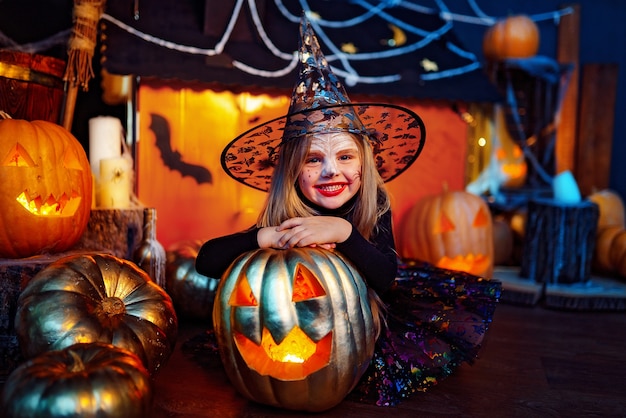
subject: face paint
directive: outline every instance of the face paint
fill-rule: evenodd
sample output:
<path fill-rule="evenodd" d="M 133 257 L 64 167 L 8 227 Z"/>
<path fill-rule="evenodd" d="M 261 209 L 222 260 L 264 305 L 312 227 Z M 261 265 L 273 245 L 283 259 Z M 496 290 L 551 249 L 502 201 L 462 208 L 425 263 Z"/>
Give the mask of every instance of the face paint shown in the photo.
<path fill-rule="evenodd" d="M 339 133 L 318 134 L 314 136 L 308 153 L 298 179 L 301 190 L 305 197 L 317 205 L 330 209 L 339 208 L 357 194 L 361 184 L 361 157 L 354 139 L 350 134 L 341 132 Z"/>

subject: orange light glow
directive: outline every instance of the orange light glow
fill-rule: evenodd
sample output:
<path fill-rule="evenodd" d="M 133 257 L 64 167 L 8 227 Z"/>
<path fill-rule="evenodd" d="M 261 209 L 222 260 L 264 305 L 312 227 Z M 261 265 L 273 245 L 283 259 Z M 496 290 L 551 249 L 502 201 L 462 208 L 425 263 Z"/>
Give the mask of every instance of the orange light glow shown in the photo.
<path fill-rule="evenodd" d="M 73 216 L 80 206 L 81 198 L 77 193 L 73 192 L 71 197 L 64 193 L 57 199 L 52 194 L 44 201 L 42 197 L 38 195 L 33 197 L 29 196 L 28 191 L 21 193 L 16 199 L 18 203 L 19 203 L 33 215 L 42 216 L 47 216 L 68 217 Z"/>
<path fill-rule="evenodd" d="M 461 271 L 480 276 L 489 268 L 490 262 L 490 258 L 485 255 L 481 254 L 476 255 L 472 254 L 465 255 L 458 255 L 454 257 L 443 256 L 436 264 L 437 267 L 459 271 Z"/>
<path fill-rule="evenodd" d="M 258 304 L 256 299 L 252 291 L 249 283 L 247 279 L 243 276 L 237 283 L 235 288 L 229 300 L 229 304 L 232 306 L 257 306 Z"/>
<path fill-rule="evenodd" d="M 297 302 L 307 300 L 312 298 L 326 295 L 326 293 L 316 277 L 310 270 L 300 267 L 297 271 L 293 286 L 293 292 L 292 301 Z"/>
<path fill-rule="evenodd" d="M 324 367 L 329 364 L 332 348 L 332 332 L 328 334 L 317 343 L 311 340 L 300 328 L 295 326 L 280 343 L 276 343 L 268 330 L 264 327 L 260 346 L 256 344 L 240 333 L 234 332 L 234 339 L 239 352 L 249 368 L 261 374 L 288 381 L 302 380 L 312 373 Z"/>

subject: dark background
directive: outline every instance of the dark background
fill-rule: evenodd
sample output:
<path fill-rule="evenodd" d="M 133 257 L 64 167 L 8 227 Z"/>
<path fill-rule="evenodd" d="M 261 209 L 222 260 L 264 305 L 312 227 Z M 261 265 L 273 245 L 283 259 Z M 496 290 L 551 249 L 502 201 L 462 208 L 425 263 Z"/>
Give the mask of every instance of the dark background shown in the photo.
<path fill-rule="evenodd" d="M 626 141 L 622 136 L 626 129 L 626 119 L 621 116 L 626 110 L 626 35 L 626 3 L 622 0 L 580 0 L 574 3 L 580 5 L 581 14 L 580 63 L 617 63 L 619 67 L 618 91 L 615 109 L 606 109 L 615 112 L 614 130 L 611 163 L 610 187 L 626 199 L 626 165 L 621 161 L 626 155 Z M 0 0 L 0 30 L 8 37 L 19 44 L 39 41 L 63 30 L 71 28 L 73 0 Z M 75 111 L 72 132 L 84 144 L 88 142 L 88 119 L 100 115 L 113 115 L 125 121 L 125 106 L 107 106 L 102 101 L 99 75 L 101 55 L 97 48 L 93 62 L 96 78 L 90 82 L 89 91 L 79 93 Z M 566 3 L 556 0 L 527 0 L 523 1 L 485 0 L 474 0 L 486 15 L 503 17 L 511 14 L 522 13 L 534 15 L 552 12 L 572 3 Z M 486 27 L 455 21 L 455 33 L 467 48 L 482 58 L 482 38 Z M 554 58 L 556 54 L 556 26 L 552 20 L 537 22 L 540 29 L 541 39 L 539 54 Z M 450 0 L 444 2 L 451 12 L 462 14 L 473 15 L 469 0 Z M 65 45 L 58 45 L 42 54 L 64 58 Z M 425 7 L 436 8 L 435 1 L 424 0 L 417 3 Z M 139 0 L 140 9 L 150 7 L 151 1 Z M 130 14 L 135 0 L 127 0 Z M 200 6 L 204 0 L 195 0 Z"/>

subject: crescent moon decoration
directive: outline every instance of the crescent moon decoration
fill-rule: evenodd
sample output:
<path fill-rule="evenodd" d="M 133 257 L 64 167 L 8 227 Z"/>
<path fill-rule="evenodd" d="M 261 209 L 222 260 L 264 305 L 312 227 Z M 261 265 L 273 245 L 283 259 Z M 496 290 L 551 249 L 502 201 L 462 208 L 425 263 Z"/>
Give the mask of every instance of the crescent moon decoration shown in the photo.
<path fill-rule="evenodd" d="M 401 46 L 405 44 L 407 39 L 405 33 L 402 29 L 395 25 L 389 24 L 388 26 L 391 31 L 393 35 L 392 38 L 384 40 L 381 43 L 385 44 L 391 47 L 397 47 Z"/>

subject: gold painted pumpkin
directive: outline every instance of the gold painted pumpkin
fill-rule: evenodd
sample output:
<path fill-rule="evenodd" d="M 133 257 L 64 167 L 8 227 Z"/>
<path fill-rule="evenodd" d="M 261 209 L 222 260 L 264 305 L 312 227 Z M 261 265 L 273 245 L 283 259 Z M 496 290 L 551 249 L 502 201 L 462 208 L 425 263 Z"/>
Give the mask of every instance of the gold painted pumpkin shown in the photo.
<path fill-rule="evenodd" d="M 2 186 L 0 196 L 0 258 L 23 258 L 46 252 L 59 252 L 69 249 L 80 239 L 89 221 L 92 199 L 92 178 L 89 162 L 81 145 L 71 133 L 62 127 L 47 121 L 31 121 L 7 119 L 0 121 L 0 182 Z"/>
<path fill-rule="evenodd" d="M 12 417 L 43 417 L 47 418 L 66 417 L 112 417 L 137 418 L 150 416 L 153 389 L 150 376 L 139 358 L 128 351 L 104 343 L 81 343 L 62 350 L 49 351 L 23 363 L 11 373 L 4 385 L 2 395 L 3 416 Z"/>
<path fill-rule="evenodd" d="M 527 58 L 536 55 L 538 51 L 540 38 L 538 27 L 532 19 L 524 15 L 516 15 L 497 21 L 494 25 L 487 29 L 483 38 L 483 53 L 488 60 L 503 60 L 509 58 Z"/>
<path fill-rule="evenodd" d="M 611 226 L 616 226 L 622 228 L 626 228 L 625 217 L 625 208 L 624 203 L 620 196 L 615 191 L 608 189 L 597 191 L 588 196 L 588 199 L 597 204 L 599 208 L 598 231 L 599 232 L 606 227 Z"/>
<path fill-rule="evenodd" d="M 231 265 L 220 282 L 215 300 L 213 320 L 221 356 L 230 380 L 240 393 L 257 402 L 294 410 L 322 411 L 337 405 L 354 387 L 367 368 L 373 355 L 376 333 L 365 283 L 350 262 L 337 253 L 315 248 L 296 248 L 284 250 L 262 249 L 244 254 Z"/>
<path fill-rule="evenodd" d="M 194 264 L 203 241 L 197 240 L 179 242 L 169 247 L 166 253 L 166 290 L 173 300 L 178 316 L 196 319 L 211 319 L 215 295 L 219 281 L 218 279 L 205 276 L 198 273 Z"/>
<path fill-rule="evenodd" d="M 129 350 L 140 357 L 150 373 L 154 373 L 166 363 L 174 348 L 178 327 L 177 319 L 171 299 L 164 290 L 151 280 L 147 274 L 133 263 L 110 255 L 99 254 L 95 255 L 73 255 L 62 258 L 49 265 L 32 278 L 19 296 L 15 322 L 15 326 L 21 350 L 27 359 L 47 351 L 62 349 L 79 342 L 104 342 Z"/>
<path fill-rule="evenodd" d="M 493 233 L 492 217 L 488 206 L 482 198 L 465 191 L 445 191 L 441 194 L 425 197 L 417 201 L 407 214 L 402 228 L 399 234 L 399 249 L 402 258 L 426 261 L 441 268 L 461 271 L 491 279 L 494 264 Z"/>

